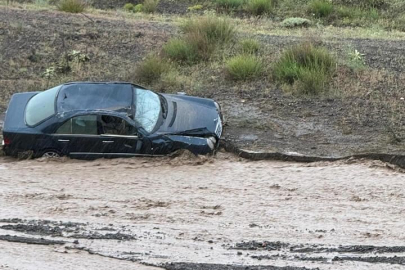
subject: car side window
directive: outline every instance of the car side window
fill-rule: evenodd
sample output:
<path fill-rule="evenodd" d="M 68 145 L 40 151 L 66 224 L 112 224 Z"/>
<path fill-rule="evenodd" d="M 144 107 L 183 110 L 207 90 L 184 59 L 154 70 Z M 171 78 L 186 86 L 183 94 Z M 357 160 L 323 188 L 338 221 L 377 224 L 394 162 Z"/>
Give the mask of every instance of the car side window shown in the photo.
<path fill-rule="evenodd" d="M 97 135 L 98 133 L 97 122 L 97 115 L 85 115 L 81 116 L 77 116 L 70 119 L 63 124 L 56 132 L 56 134 L 72 134 L 93 135 Z"/>
<path fill-rule="evenodd" d="M 135 128 L 122 118 L 108 115 L 102 115 L 101 117 L 101 121 L 104 133 L 104 134 L 111 135 L 127 135 L 127 136 L 131 135 L 135 135 Z"/>

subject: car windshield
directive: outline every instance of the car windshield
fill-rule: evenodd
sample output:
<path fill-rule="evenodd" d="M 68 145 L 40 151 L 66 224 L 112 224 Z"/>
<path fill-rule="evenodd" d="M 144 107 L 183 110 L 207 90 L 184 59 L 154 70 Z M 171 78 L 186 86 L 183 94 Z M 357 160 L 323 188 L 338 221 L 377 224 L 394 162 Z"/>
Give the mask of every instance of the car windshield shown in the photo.
<path fill-rule="evenodd" d="M 60 87 L 58 86 L 51 89 L 42 92 L 37 94 L 31 98 L 27 104 L 25 111 L 25 118 L 26 122 L 29 126 L 33 126 L 38 124 L 42 121 L 50 117 L 55 114 L 55 102 L 56 96 Z"/>
<path fill-rule="evenodd" d="M 139 123 L 148 133 L 152 132 L 156 125 L 158 121 L 161 111 L 161 105 L 159 96 L 150 90 L 146 90 L 135 88 L 135 121 Z"/>

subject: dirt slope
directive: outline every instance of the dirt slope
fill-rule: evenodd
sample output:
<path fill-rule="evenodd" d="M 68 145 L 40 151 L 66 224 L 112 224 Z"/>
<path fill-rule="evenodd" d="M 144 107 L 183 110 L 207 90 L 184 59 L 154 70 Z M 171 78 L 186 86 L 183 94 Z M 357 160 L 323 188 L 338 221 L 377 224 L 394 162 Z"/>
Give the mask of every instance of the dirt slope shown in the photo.
<path fill-rule="evenodd" d="M 321 41 L 323 45 L 335 51 L 341 60 L 345 57 L 347 48 L 355 48 L 362 52 L 369 68 L 366 72 L 355 73 L 347 71 L 345 76 L 335 78 L 334 84 L 341 89 L 351 89 L 355 81 L 357 93 L 340 93 L 344 96 L 297 98 L 283 93 L 277 84 L 266 79 L 249 84 L 228 82 L 217 70 L 202 70 L 201 78 L 204 83 L 202 90 L 179 89 L 180 90 L 215 99 L 221 103 L 227 122 L 224 137 L 239 148 L 256 151 L 294 153 L 310 156 L 339 157 L 365 153 L 381 153 L 401 155 L 405 154 L 405 102 L 403 95 L 405 91 L 404 60 L 405 51 L 402 40 L 397 41 L 368 39 L 327 38 Z M 123 80 L 136 82 L 133 71 L 139 61 L 150 52 L 158 52 L 164 42 L 178 32 L 177 26 L 170 22 L 170 18 L 162 20 L 131 19 L 118 12 L 113 16 L 109 13 L 75 15 L 46 10 L 25 10 L 14 8 L 0 7 L 0 48 L 3 65 L 0 65 L 0 112 L 5 110 L 9 99 L 13 93 L 22 91 L 44 89 L 51 85 L 71 80 Z M 45 70 L 59 61 L 61 53 L 73 50 L 84 52 L 91 58 L 90 62 L 73 73 L 48 82 L 42 75 Z M 271 55 L 275 55 L 288 46 L 301 42 L 306 38 L 266 35 L 257 35 Z"/>

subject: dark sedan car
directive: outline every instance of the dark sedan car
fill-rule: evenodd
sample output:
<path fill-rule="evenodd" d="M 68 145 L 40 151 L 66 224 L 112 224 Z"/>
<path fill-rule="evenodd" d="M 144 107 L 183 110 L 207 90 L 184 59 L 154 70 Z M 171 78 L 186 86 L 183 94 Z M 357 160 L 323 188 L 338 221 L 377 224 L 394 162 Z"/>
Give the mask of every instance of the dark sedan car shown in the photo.
<path fill-rule="evenodd" d="M 3 133 L 3 149 L 7 155 L 16 156 L 20 153 L 32 152 L 34 157 L 47 156 L 68 156 L 82 158 L 135 156 L 143 155 L 150 156 L 168 154 L 180 149 L 187 149 L 196 154 L 206 154 L 213 153 L 217 148 L 222 131 L 222 125 L 220 108 L 218 104 L 212 100 L 182 95 L 160 94 L 129 83 L 113 82 L 104 83 L 84 82 L 75 82 L 63 84 L 42 92 L 30 92 L 14 94 L 11 99 L 5 118 Z"/>

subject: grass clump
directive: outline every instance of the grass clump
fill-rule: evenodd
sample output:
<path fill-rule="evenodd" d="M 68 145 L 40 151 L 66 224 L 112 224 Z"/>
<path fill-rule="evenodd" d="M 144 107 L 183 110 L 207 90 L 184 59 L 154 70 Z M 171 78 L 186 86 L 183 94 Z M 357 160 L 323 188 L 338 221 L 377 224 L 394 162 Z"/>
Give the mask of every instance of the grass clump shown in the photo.
<path fill-rule="evenodd" d="M 248 0 L 246 4 L 246 11 L 254 15 L 259 16 L 270 13 L 273 9 L 273 4 L 272 0 Z"/>
<path fill-rule="evenodd" d="M 86 7 L 86 4 L 81 0 L 62 0 L 58 3 L 57 8 L 60 12 L 61 11 L 72 13 L 80 13 L 84 11 Z"/>
<path fill-rule="evenodd" d="M 132 12 L 134 8 L 134 5 L 131 3 L 126 3 L 123 8 L 125 8 L 123 9 L 129 12 Z"/>
<path fill-rule="evenodd" d="M 226 70 L 229 76 L 233 80 L 247 80 L 256 78 L 263 73 L 263 65 L 261 60 L 257 57 L 253 55 L 245 54 L 241 54 L 243 55 L 238 55 L 229 59 L 226 65 Z"/>
<path fill-rule="evenodd" d="M 135 72 L 135 79 L 143 83 L 149 84 L 149 85 L 156 81 L 160 79 L 163 74 L 169 72 L 171 69 L 171 65 L 165 60 L 155 55 L 149 55 L 136 67 Z"/>
<path fill-rule="evenodd" d="M 196 5 L 188 7 L 188 10 L 191 11 L 198 11 L 203 9 L 203 5 L 199 4 Z"/>
<path fill-rule="evenodd" d="M 138 13 L 138 12 L 142 12 L 144 8 L 143 4 L 138 4 L 133 7 L 133 12 Z"/>
<path fill-rule="evenodd" d="M 257 40 L 251 39 L 245 39 L 240 41 L 240 45 L 242 53 L 247 54 L 257 54 L 260 48 L 260 44 Z"/>
<path fill-rule="evenodd" d="M 148 13 L 154 13 L 157 9 L 158 3 L 159 5 L 160 0 L 145 0 L 142 7 L 142 11 Z"/>
<path fill-rule="evenodd" d="M 300 94 L 310 94 L 315 95 L 324 92 L 329 81 L 336 67 L 336 60 L 325 48 L 316 47 L 310 43 L 306 43 L 304 44 L 298 45 L 286 50 L 281 56 L 281 57 L 276 63 L 274 69 L 274 75 L 277 80 L 288 85 L 293 86 L 293 90 Z"/>
<path fill-rule="evenodd" d="M 226 43 L 234 39 L 236 32 L 235 27 L 227 19 L 214 16 L 207 16 L 196 19 L 187 21 L 182 27 L 183 31 L 187 34 L 191 34 L 195 36 L 203 36 L 207 38 L 208 42 L 215 44 L 222 43 Z"/>
<path fill-rule="evenodd" d="M 307 19 L 298 17 L 291 17 L 293 18 L 288 18 L 284 20 L 281 22 L 281 26 L 288 28 L 303 27 L 307 27 L 311 25 L 311 21 Z"/>
<path fill-rule="evenodd" d="M 228 9 L 236 9 L 240 7 L 244 4 L 244 0 L 215 0 L 216 5 L 221 8 Z"/>
<path fill-rule="evenodd" d="M 325 17 L 329 16 L 333 11 L 333 5 L 330 1 L 326 0 L 311 0 L 308 5 L 308 11 L 313 14 L 318 18 Z"/>
<path fill-rule="evenodd" d="M 178 62 L 189 63 L 193 63 L 197 61 L 199 57 L 198 52 L 196 47 L 189 43 L 184 39 L 178 38 L 177 38 L 169 40 L 163 47 L 163 50 L 166 55 L 173 60 L 174 60 Z"/>

